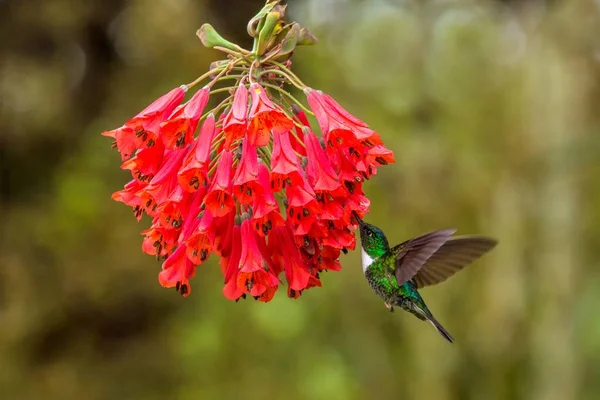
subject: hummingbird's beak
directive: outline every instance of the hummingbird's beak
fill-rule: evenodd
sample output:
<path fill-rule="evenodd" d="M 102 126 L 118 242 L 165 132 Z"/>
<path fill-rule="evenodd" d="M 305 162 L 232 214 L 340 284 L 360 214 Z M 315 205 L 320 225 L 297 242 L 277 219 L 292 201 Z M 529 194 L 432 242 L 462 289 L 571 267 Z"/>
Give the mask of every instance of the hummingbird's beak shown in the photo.
<path fill-rule="evenodd" d="M 357 211 L 352 211 L 352 214 L 354 218 L 361 227 L 364 223 L 357 213 L 355 212 Z"/>

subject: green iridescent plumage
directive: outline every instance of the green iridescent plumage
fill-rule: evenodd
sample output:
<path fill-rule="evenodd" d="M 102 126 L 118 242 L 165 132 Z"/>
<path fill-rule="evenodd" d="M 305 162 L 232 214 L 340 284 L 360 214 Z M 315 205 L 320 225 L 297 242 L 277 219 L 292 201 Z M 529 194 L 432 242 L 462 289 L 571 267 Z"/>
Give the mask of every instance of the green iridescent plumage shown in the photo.
<path fill-rule="evenodd" d="M 360 226 L 363 270 L 368 283 L 376 294 L 383 299 L 387 308 L 392 312 L 395 306 L 411 313 L 420 319 L 431 323 L 448 341 L 453 342 L 452 337 L 435 319 L 417 289 L 422 287 L 436 284 L 446 279 L 490 250 L 497 244 L 496 240 L 480 236 L 451 237 L 455 230 L 440 230 L 409 240 L 391 248 L 384 233 L 376 226 L 366 223 L 355 214 Z"/>

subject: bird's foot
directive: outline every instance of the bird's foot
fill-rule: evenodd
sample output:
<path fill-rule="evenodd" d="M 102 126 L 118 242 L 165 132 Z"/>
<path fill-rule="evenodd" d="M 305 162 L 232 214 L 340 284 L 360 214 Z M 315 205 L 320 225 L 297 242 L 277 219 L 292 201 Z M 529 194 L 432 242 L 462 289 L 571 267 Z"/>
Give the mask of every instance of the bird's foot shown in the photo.
<path fill-rule="evenodd" d="M 391 312 L 395 311 L 394 310 L 393 305 L 386 303 L 385 304 L 386 308 Z"/>

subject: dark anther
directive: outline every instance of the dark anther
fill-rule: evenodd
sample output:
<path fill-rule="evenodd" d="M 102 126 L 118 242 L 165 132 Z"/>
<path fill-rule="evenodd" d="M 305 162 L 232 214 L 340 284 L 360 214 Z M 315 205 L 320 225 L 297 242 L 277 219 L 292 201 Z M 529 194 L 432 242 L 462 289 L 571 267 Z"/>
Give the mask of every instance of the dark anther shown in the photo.
<path fill-rule="evenodd" d="M 323 197 L 322 193 L 317 193 L 316 195 L 316 199 L 317 201 L 322 203 L 323 201 Z"/>
<path fill-rule="evenodd" d="M 332 222 L 334 221 L 329 220 L 328 223 L 328 228 L 330 229 L 334 229 L 335 227 L 334 223 Z"/>
<path fill-rule="evenodd" d="M 260 225 L 259 222 L 256 222 L 255 225 L 255 229 L 258 230 L 260 229 Z"/>
<path fill-rule="evenodd" d="M 267 230 L 271 230 L 272 228 L 272 224 L 271 220 L 268 220 L 266 224 Z"/>
<path fill-rule="evenodd" d="M 331 140 L 328 140 L 328 145 L 329 147 L 333 147 L 333 144 Z"/>
<path fill-rule="evenodd" d="M 347 248 L 343 247 L 342 250 L 342 251 L 344 254 L 348 254 L 348 252 Z"/>
<path fill-rule="evenodd" d="M 320 273 L 318 272 L 317 271 L 315 275 L 316 279 L 319 279 L 320 277 Z"/>
<path fill-rule="evenodd" d="M 150 139 L 147 144 L 147 147 L 153 147 L 155 145 L 155 141 L 152 139 Z"/>
<path fill-rule="evenodd" d="M 334 200 L 333 196 L 331 194 L 327 194 L 327 197 L 328 201 L 333 202 Z"/>
<path fill-rule="evenodd" d="M 258 300 L 260 297 L 261 296 L 253 296 L 254 300 Z"/>
<path fill-rule="evenodd" d="M 380 164 L 382 165 L 386 165 L 389 163 L 382 157 L 376 157 L 375 160 L 376 161 Z"/>
<path fill-rule="evenodd" d="M 301 217 L 300 213 L 299 213 L 297 215 L 296 213 L 296 218 L 299 222 L 301 218 Z"/>
<path fill-rule="evenodd" d="M 305 216 L 306 217 L 310 215 L 310 211 L 306 208 L 303 208 L 303 212 L 302 210 L 303 216 Z"/>
<path fill-rule="evenodd" d="M 354 180 L 358 183 L 361 183 L 362 182 L 362 178 L 361 180 L 360 176 L 356 175 L 358 176 L 355 176 Z"/>
<path fill-rule="evenodd" d="M 181 287 L 180 292 L 182 296 L 185 296 L 189 291 L 188 285 L 186 284 L 182 284 Z"/>
<path fill-rule="evenodd" d="M 290 218 L 291 217 L 295 216 L 294 215 L 294 210 L 292 207 L 289 211 Z"/>
<path fill-rule="evenodd" d="M 178 280 L 176 283 L 176 291 L 179 291 L 181 284 L 180 280 L 179 282 Z"/>
<path fill-rule="evenodd" d="M 262 231 L 264 235 L 267 235 L 268 233 L 268 229 L 266 225 L 264 223 L 262 226 Z"/>
<path fill-rule="evenodd" d="M 189 186 L 191 186 L 198 190 L 199 186 L 199 181 L 198 177 L 195 176 L 190 179 Z"/>
<path fill-rule="evenodd" d="M 242 294 L 241 298 L 245 300 L 247 296 L 246 296 L 245 292 L 244 294 Z"/>
<path fill-rule="evenodd" d="M 177 140 L 175 144 L 177 147 L 181 147 L 184 146 L 185 142 L 185 139 L 184 132 L 179 132 L 178 135 L 179 135 Z"/>
<path fill-rule="evenodd" d="M 368 174 L 371 175 L 373 175 L 373 171 L 372 166 L 369 166 L 368 170 Z"/>
<path fill-rule="evenodd" d="M 342 144 L 343 143 L 343 139 L 342 138 L 338 136 L 336 139 L 338 143 L 338 144 Z"/>
<path fill-rule="evenodd" d="M 284 181 L 284 188 L 286 184 L 290 186 L 292 185 L 292 181 L 291 178 L 286 178 Z"/>
<path fill-rule="evenodd" d="M 247 188 L 246 193 L 247 196 L 252 196 L 252 190 L 249 188 Z"/>
<path fill-rule="evenodd" d="M 274 180 L 271 180 L 270 185 L 272 190 L 273 188 L 274 190 L 274 184 L 275 184 Z"/>
<path fill-rule="evenodd" d="M 145 143 L 146 140 L 147 142 L 148 136 L 147 132 L 144 131 L 142 135 L 142 139 Z"/>
<path fill-rule="evenodd" d="M 296 295 L 296 291 L 294 289 L 290 289 L 290 297 L 295 297 Z"/>
<path fill-rule="evenodd" d="M 145 207 L 149 207 L 152 203 L 152 200 L 151 199 L 147 201 L 145 205 L 147 206 Z"/>
<path fill-rule="evenodd" d="M 205 261 L 207 259 L 208 255 L 208 251 L 206 249 L 202 249 L 200 253 L 200 259 L 201 261 Z"/>
<path fill-rule="evenodd" d="M 135 136 L 139 138 L 141 136 L 144 134 L 144 130 L 142 129 L 138 129 L 137 131 L 136 129 Z"/>
<path fill-rule="evenodd" d="M 349 181 L 344 181 L 344 183 L 346 187 L 350 194 L 353 194 L 355 189 L 355 184 Z"/>

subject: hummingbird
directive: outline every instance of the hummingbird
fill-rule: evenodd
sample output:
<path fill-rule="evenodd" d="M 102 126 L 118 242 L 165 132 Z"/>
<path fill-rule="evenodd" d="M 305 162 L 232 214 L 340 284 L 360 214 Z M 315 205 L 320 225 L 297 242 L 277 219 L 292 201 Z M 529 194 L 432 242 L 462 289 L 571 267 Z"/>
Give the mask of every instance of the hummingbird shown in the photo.
<path fill-rule="evenodd" d="M 358 221 L 360 234 L 363 272 L 369 285 L 378 296 L 383 299 L 385 305 L 391 313 L 396 306 L 411 313 L 421 320 L 430 322 L 443 337 L 451 343 L 453 339 L 447 330 L 436 320 L 417 289 L 440 283 L 476 260 L 496 246 L 497 241 L 491 238 L 473 235 L 451 237 L 457 229 L 446 229 L 434 231 L 406 241 L 391 248 L 386 237 L 380 228 L 365 222 L 354 212 L 354 218 Z"/>

